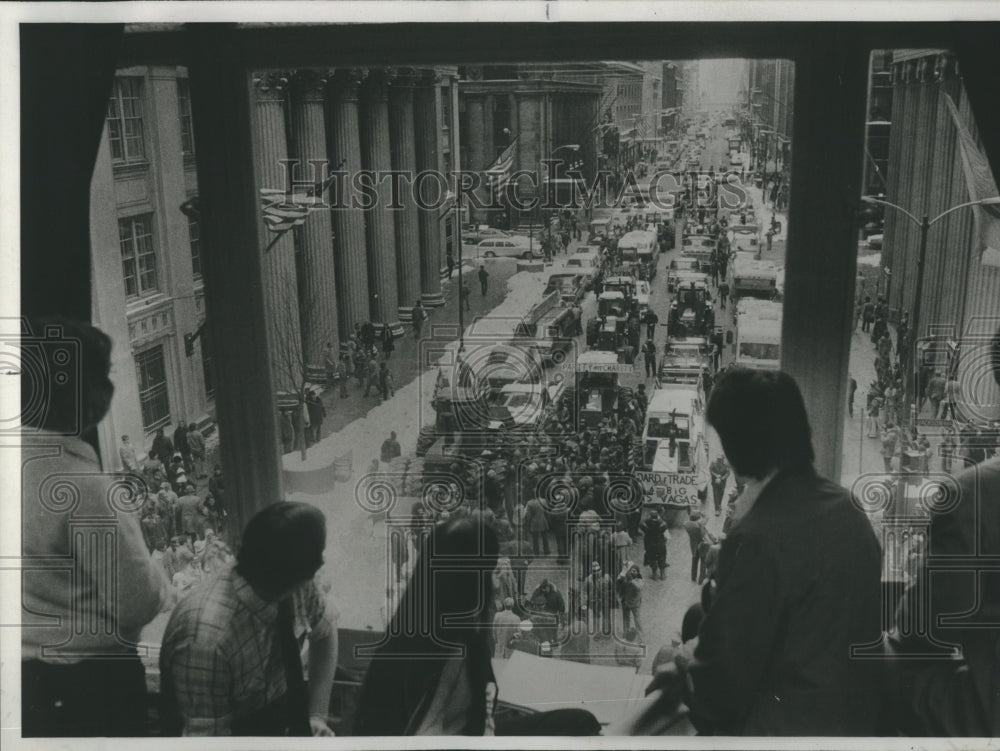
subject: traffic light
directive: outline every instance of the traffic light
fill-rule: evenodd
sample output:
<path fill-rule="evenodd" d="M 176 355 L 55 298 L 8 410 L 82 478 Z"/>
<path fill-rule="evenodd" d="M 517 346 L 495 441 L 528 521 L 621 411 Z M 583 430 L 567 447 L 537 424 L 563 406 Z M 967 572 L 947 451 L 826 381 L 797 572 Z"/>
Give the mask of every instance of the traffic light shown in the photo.
<path fill-rule="evenodd" d="M 188 333 L 184 335 L 184 341 L 185 353 L 187 357 L 192 357 L 194 354 L 194 346 L 195 338 L 193 334 Z"/>

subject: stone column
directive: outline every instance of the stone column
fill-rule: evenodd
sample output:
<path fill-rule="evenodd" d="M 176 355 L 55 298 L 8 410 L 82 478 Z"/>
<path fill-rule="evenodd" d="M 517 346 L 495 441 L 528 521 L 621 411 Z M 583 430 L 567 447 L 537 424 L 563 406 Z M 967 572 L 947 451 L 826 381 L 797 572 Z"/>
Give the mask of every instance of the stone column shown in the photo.
<path fill-rule="evenodd" d="M 433 71 L 426 71 L 421 77 L 414 94 L 414 121 L 416 165 L 418 171 L 440 170 L 439 148 L 440 130 L 438 126 L 435 92 L 437 77 Z M 441 238 L 439 210 L 418 208 L 420 253 L 420 276 L 422 304 L 426 307 L 439 307 L 445 305 L 441 289 Z M 428 205 L 440 205 L 443 198 L 439 193 L 445 189 L 443 183 L 433 180 L 424 180 L 421 199 Z"/>
<path fill-rule="evenodd" d="M 417 208 L 412 189 L 412 180 L 417 171 L 416 164 L 414 126 L 414 86 L 417 80 L 414 69 L 400 69 L 389 90 L 390 136 L 391 165 L 394 171 L 405 173 L 409 177 L 404 181 L 400 181 L 400 200 L 403 208 L 393 209 L 395 217 L 395 240 L 397 267 L 397 288 L 400 320 L 405 323 L 412 321 L 412 307 L 420 298 L 421 293 L 420 240 Z"/>
<path fill-rule="evenodd" d="M 293 235 L 291 230 L 279 236 L 269 231 L 261 218 L 259 230 L 264 270 L 264 286 L 272 343 L 271 358 L 275 381 L 280 390 L 293 390 L 302 377 L 302 344 L 299 315 L 298 292 Z M 285 123 L 289 77 L 288 72 L 270 71 L 253 75 L 254 102 L 252 122 L 254 138 L 257 182 L 259 188 L 286 189 L 285 167 L 283 163 L 288 157 Z"/>
<path fill-rule="evenodd" d="M 302 276 L 300 287 L 300 305 L 305 363 L 319 367 L 323 365 L 324 347 L 328 341 L 338 346 L 337 278 L 334 260 L 331 213 L 326 210 L 314 210 L 299 232 Z M 292 122 L 291 155 L 300 162 L 294 176 L 296 180 L 322 182 L 328 171 L 321 166 L 327 159 L 324 107 L 324 91 L 327 75 L 304 69 L 292 78 Z M 316 199 L 327 203 L 329 194 L 325 193 Z"/>
<path fill-rule="evenodd" d="M 335 272 L 339 285 L 337 298 L 341 341 L 346 340 L 354 330 L 354 326 L 370 319 L 369 290 L 364 216 L 360 210 L 350 208 L 349 178 L 344 186 L 333 185 L 329 194 L 331 203 L 343 201 L 344 207 L 334 207 L 331 211 L 333 228 Z M 327 89 L 327 154 L 331 164 L 352 175 L 361 169 L 361 155 L 358 106 L 359 98 L 359 86 L 365 72 L 360 69 L 343 69 L 336 72 L 329 82 Z M 335 194 L 338 187 L 348 191 L 344 196 Z"/>
<path fill-rule="evenodd" d="M 378 196 L 374 207 L 365 211 L 371 317 L 378 330 L 388 325 L 394 334 L 400 335 L 404 332 L 399 320 L 395 239 L 395 212 L 387 206 L 390 201 L 388 181 L 380 182 L 377 187 Z M 372 70 L 362 85 L 361 110 L 362 167 L 374 171 L 378 181 L 378 174 L 388 172 L 391 168 L 389 140 L 388 85 L 393 74 L 385 70 Z"/>

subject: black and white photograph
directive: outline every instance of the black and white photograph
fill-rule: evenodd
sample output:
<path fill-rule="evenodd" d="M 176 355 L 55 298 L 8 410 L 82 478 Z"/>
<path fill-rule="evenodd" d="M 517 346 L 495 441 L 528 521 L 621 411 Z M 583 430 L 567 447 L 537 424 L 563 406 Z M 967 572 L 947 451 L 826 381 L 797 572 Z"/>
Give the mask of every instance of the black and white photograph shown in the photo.
<path fill-rule="evenodd" d="M 169 3 L 15 4 L 2 14 L 0 222 L 5 267 L 2 343 L 2 737 L 12 749 L 148 743 L 201 749 L 189 736 L 234 738 L 230 747 L 375 748 L 416 747 L 489 748 L 980 748 L 1000 734 L 1000 106 L 1000 6 L 842 5 L 526 2 Z"/>

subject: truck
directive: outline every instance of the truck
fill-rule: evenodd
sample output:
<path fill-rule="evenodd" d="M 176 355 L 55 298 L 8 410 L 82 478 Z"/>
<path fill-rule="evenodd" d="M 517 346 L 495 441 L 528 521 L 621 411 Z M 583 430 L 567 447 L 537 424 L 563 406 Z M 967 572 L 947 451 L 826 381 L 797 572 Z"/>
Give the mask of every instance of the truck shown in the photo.
<path fill-rule="evenodd" d="M 778 296 L 778 267 L 770 261 L 758 259 L 754 253 L 740 251 L 735 254 L 732 265 L 733 275 L 732 293 L 734 297 L 751 296 L 772 299 Z"/>
<path fill-rule="evenodd" d="M 605 417 L 618 410 L 620 399 L 631 391 L 619 386 L 619 375 L 632 372 L 631 366 L 620 363 L 616 353 L 596 350 L 580 353 L 575 366 L 575 397 L 578 401 L 580 423 L 586 427 L 598 426 Z"/>
<path fill-rule="evenodd" d="M 712 260 L 716 245 L 716 241 L 711 235 L 705 234 L 688 234 L 683 237 L 681 253 L 682 257 L 694 258 L 698 261 L 700 269 L 705 273 L 710 273 L 712 269 Z"/>
<path fill-rule="evenodd" d="M 532 431 L 538 427 L 544 412 L 551 405 L 557 402 L 566 385 L 561 376 L 553 379 L 548 385 L 519 383 L 514 383 L 504 386 L 489 408 L 487 426 L 487 430 Z"/>
<path fill-rule="evenodd" d="M 699 384 L 702 379 L 702 373 L 706 371 L 711 374 L 714 370 L 713 348 L 707 337 L 668 337 L 659 366 L 658 379 L 661 384 L 670 383 L 678 383 Z"/>
<path fill-rule="evenodd" d="M 749 299 L 741 299 L 737 306 L 736 337 L 736 350 L 734 363 L 738 366 L 754 369 L 769 370 L 778 370 L 780 366 L 782 311 L 782 305 L 778 302 Z"/>
<path fill-rule="evenodd" d="M 633 473 L 642 488 L 644 505 L 664 510 L 668 523 L 675 517 L 694 508 L 706 497 L 709 482 L 708 461 L 708 444 L 705 430 L 703 393 L 700 384 L 670 383 L 654 390 L 649 401 L 641 441 L 641 468 Z"/>
<path fill-rule="evenodd" d="M 699 279 L 692 274 L 690 280 L 679 281 L 674 291 L 674 298 L 671 302 L 668 320 L 668 337 L 701 336 L 709 336 L 714 328 L 714 314 L 707 275 L 701 274 Z"/>
<path fill-rule="evenodd" d="M 618 250 L 621 256 L 623 266 L 634 274 L 638 273 L 638 266 L 645 264 L 651 279 L 655 271 L 656 261 L 659 254 L 658 238 L 656 233 L 643 230 L 634 230 L 627 233 L 619 239 Z"/>

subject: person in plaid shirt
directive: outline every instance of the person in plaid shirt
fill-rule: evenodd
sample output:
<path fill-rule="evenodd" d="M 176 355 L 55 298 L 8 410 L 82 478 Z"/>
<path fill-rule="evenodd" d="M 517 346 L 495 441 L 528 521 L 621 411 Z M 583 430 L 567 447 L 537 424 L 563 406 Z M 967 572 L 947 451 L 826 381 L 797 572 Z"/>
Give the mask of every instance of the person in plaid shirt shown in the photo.
<path fill-rule="evenodd" d="M 327 713 L 336 665 L 336 614 L 329 611 L 312 577 L 322 565 L 326 536 L 325 519 L 319 510 L 307 504 L 280 502 L 263 509 L 247 525 L 235 566 L 206 581 L 182 600 L 172 614 L 163 639 L 160 662 L 166 731 L 186 735 L 333 735 L 327 724 Z M 308 687 L 303 677 L 299 656 L 304 638 L 309 642 Z"/>

